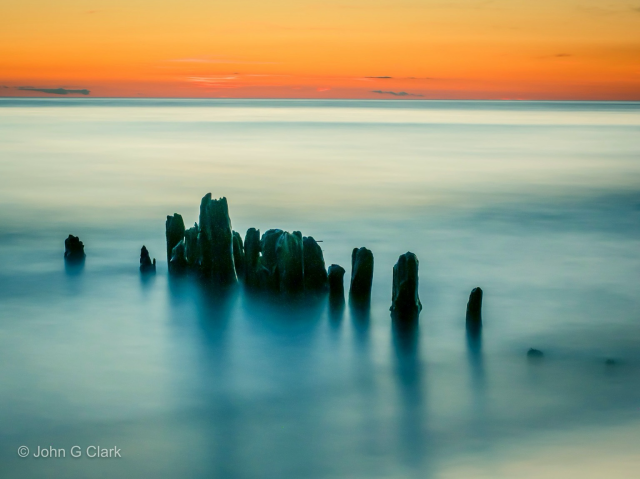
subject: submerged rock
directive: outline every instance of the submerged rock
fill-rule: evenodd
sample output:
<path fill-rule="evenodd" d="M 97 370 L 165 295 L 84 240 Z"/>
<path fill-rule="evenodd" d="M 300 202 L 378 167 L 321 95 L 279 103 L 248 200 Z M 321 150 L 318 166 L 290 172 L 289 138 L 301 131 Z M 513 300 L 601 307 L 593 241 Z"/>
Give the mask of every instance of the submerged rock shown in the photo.
<path fill-rule="evenodd" d="M 344 302 L 344 281 L 345 269 L 337 264 L 332 264 L 328 270 L 328 277 L 329 291 L 330 299 L 342 299 Z"/>
<path fill-rule="evenodd" d="M 219 284 L 225 285 L 234 284 L 237 280 L 233 254 L 233 235 L 226 196 L 216 200 L 211 198 L 211 192 L 202 198 L 200 208 L 200 231 L 198 236 L 201 270 L 204 277 L 212 279 Z"/>
<path fill-rule="evenodd" d="M 143 245 L 141 249 L 140 262 L 140 271 L 143 273 L 156 273 L 156 262 L 155 258 L 151 260 L 149 252 L 147 248 Z"/>
<path fill-rule="evenodd" d="M 181 215 L 175 212 L 173 216 L 167 216 L 166 225 L 166 236 L 167 256 L 167 260 L 169 267 L 169 272 L 171 272 L 171 260 L 174 249 L 179 242 L 182 241 L 185 235 L 185 228 L 183 219 Z"/>
<path fill-rule="evenodd" d="M 543 352 L 537 349 L 531 348 L 530 348 L 527 353 L 527 357 L 533 359 L 538 359 L 544 357 L 544 356 Z"/>
<path fill-rule="evenodd" d="M 327 272 L 321 248 L 313 237 L 309 236 L 303 238 L 304 280 L 304 287 L 306 291 L 318 292 L 325 291 L 327 287 Z"/>
<path fill-rule="evenodd" d="M 278 239 L 276 246 L 277 278 L 280 292 L 290 294 L 301 292 L 304 288 L 303 247 L 302 235 L 298 230 L 292 233 L 283 232 Z"/>
<path fill-rule="evenodd" d="M 471 291 L 467 305 L 466 314 L 466 325 L 467 329 L 480 329 L 482 326 L 482 317 L 481 313 L 482 307 L 483 292 L 480 287 L 476 287 Z"/>
<path fill-rule="evenodd" d="M 418 287 L 419 283 L 418 274 L 419 261 L 415 254 L 408 252 L 400 256 L 393 269 L 392 304 L 390 310 L 400 319 L 407 319 L 415 317 L 420 313 L 422 306 L 419 298 Z"/>
<path fill-rule="evenodd" d="M 370 300 L 372 284 L 374 264 L 374 260 L 372 252 L 364 247 L 361 248 L 354 248 L 352 255 L 352 267 L 349 298 L 356 302 L 367 302 Z"/>
<path fill-rule="evenodd" d="M 86 256 L 84 250 L 84 245 L 82 241 L 80 241 L 79 237 L 69 234 L 68 238 L 65 241 L 65 246 L 64 259 L 69 262 L 83 262 Z"/>
<path fill-rule="evenodd" d="M 233 231 L 233 254 L 234 264 L 236 271 L 237 277 L 240 279 L 244 279 L 245 257 L 244 247 L 242 238 L 238 232 Z"/>

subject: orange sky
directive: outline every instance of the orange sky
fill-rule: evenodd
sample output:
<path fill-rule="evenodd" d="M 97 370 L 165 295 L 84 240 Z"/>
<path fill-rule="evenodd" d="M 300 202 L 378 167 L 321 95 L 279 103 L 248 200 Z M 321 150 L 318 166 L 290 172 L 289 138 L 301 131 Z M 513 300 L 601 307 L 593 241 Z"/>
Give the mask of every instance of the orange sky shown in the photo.
<path fill-rule="evenodd" d="M 427 98 L 640 100 L 640 0 L 235 0 L 231 1 L 203 0 L 164 1 L 160 0 L 21 0 L 0 6 L 0 96 L 61 96 L 54 93 L 20 89 L 24 86 L 39 89 L 89 90 L 89 96 L 152 97 L 321 98 Z"/>

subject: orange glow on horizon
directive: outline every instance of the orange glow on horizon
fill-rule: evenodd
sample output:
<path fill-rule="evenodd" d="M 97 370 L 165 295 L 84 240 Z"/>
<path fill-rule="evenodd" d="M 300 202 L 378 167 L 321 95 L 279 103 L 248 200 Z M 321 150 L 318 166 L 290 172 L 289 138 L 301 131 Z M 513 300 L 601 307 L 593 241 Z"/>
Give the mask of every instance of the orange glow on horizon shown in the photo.
<path fill-rule="evenodd" d="M 3 6 L 0 21 L 0 96 L 85 96 L 77 90 L 88 90 L 90 97 L 308 98 L 640 100 L 640 2 L 610 0 L 606 5 L 594 0 L 541 0 L 536 3 L 510 0 L 461 0 L 446 3 L 439 0 L 313 0 L 260 2 L 249 0 L 225 3 L 197 0 L 180 2 L 63 0 L 54 3 L 41 0 L 28 0 Z"/>

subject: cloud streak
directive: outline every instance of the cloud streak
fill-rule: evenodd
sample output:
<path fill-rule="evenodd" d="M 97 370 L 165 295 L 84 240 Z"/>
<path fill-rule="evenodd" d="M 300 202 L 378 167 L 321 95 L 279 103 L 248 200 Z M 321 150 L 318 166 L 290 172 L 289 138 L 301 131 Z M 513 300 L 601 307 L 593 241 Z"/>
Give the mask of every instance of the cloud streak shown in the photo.
<path fill-rule="evenodd" d="M 78 89 L 76 90 L 61 88 L 54 89 L 50 88 L 45 88 L 23 87 L 17 87 L 18 90 L 27 91 L 32 91 L 58 95 L 76 94 L 89 95 L 90 91 L 86 89 Z"/>
<path fill-rule="evenodd" d="M 558 53 L 556 54 L 546 55 L 534 57 L 540 59 L 560 58 L 566 58 L 573 57 L 574 55 L 570 53 Z"/>
<path fill-rule="evenodd" d="M 380 94 L 385 95 L 402 96 L 406 96 L 423 97 L 423 95 L 421 94 L 416 94 L 403 91 L 397 92 L 391 91 L 373 90 L 372 93 Z"/>
<path fill-rule="evenodd" d="M 232 59 L 217 58 L 207 57 L 191 57 L 189 58 L 185 58 L 171 59 L 166 61 L 172 62 L 183 63 L 196 63 L 219 64 L 277 64 L 277 62 L 259 61 L 248 61 Z"/>
<path fill-rule="evenodd" d="M 382 76 L 366 76 L 364 77 L 358 77 L 358 79 L 365 80 L 421 80 L 434 80 L 441 79 L 443 78 L 427 77 L 404 77 Z"/>

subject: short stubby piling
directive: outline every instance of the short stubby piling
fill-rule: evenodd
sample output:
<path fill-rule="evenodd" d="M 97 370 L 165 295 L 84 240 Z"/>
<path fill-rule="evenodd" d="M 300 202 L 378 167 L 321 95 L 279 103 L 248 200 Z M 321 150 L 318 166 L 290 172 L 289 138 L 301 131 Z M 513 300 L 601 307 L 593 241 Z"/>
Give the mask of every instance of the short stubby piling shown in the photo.
<path fill-rule="evenodd" d="M 156 262 L 155 258 L 151 259 L 148 249 L 143 245 L 141 249 L 140 260 L 140 269 L 141 273 L 146 274 L 152 273 L 152 274 L 156 272 Z"/>
<path fill-rule="evenodd" d="M 65 241 L 65 247 L 64 258 L 66 261 L 71 263 L 76 262 L 83 262 L 86 256 L 84 250 L 84 245 L 82 241 L 80 241 L 79 237 L 69 234 L 68 238 Z"/>

